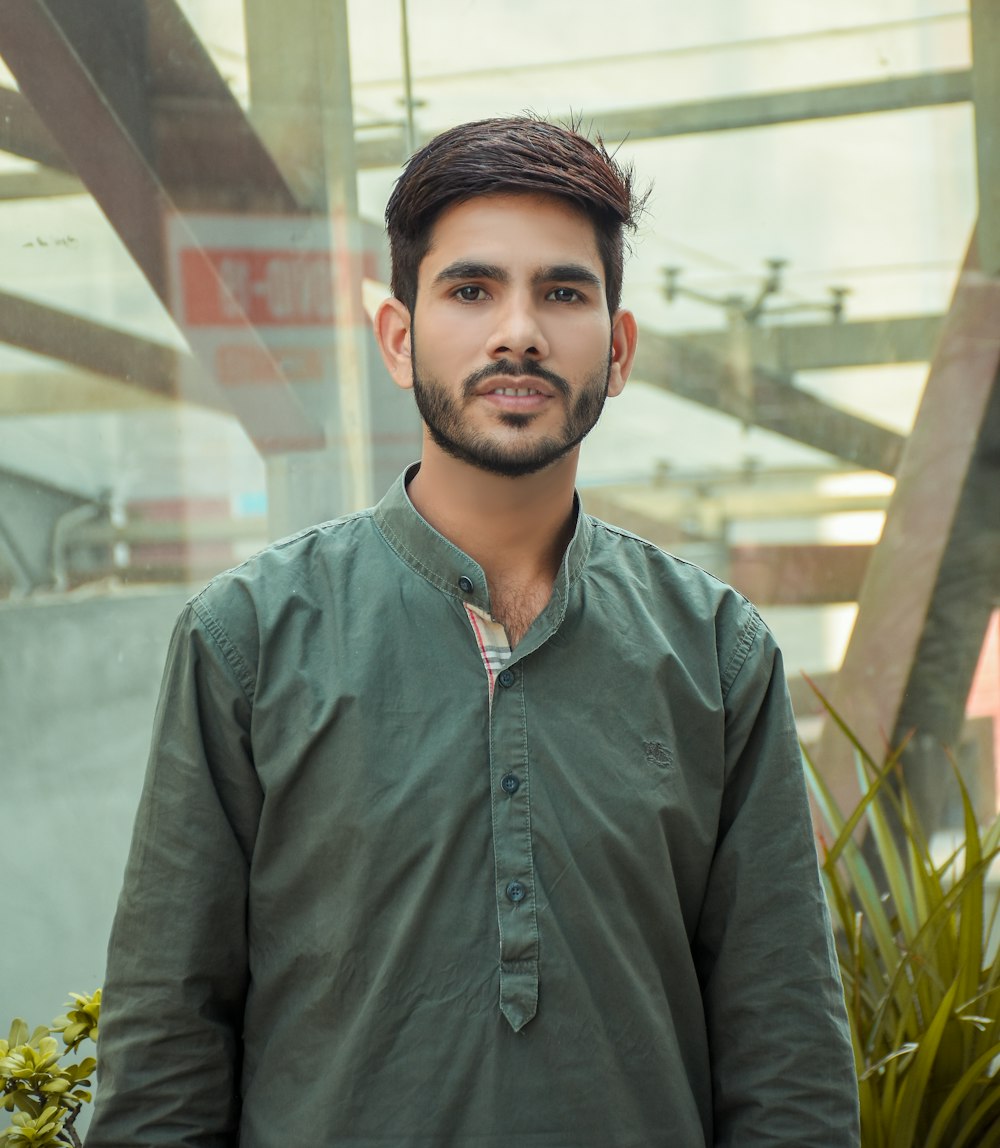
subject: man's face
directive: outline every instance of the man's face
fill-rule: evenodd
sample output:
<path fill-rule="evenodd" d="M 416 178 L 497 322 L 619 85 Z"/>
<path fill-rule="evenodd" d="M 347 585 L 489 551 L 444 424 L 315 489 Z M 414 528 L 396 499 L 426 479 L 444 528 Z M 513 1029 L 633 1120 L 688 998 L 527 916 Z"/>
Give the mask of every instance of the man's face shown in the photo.
<path fill-rule="evenodd" d="M 521 195 L 498 195 L 473 199 L 446 210 L 435 224 L 428 252 L 419 269 L 417 298 L 410 331 L 411 380 L 417 404 L 432 443 L 447 454 L 492 473 L 512 477 L 534 473 L 573 451 L 599 418 L 606 396 L 620 392 L 625 380 L 615 362 L 614 325 L 607 309 L 603 269 L 591 221 L 582 213 L 556 198 Z"/>

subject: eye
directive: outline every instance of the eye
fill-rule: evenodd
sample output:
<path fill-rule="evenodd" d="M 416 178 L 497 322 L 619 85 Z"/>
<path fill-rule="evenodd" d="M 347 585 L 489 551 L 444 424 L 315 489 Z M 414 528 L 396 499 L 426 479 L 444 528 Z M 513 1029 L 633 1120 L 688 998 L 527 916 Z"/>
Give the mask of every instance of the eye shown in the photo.
<path fill-rule="evenodd" d="M 579 292 L 572 288 L 566 287 L 558 287 L 549 292 L 548 298 L 560 303 L 570 303 L 578 301 L 581 299 Z"/>
<path fill-rule="evenodd" d="M 479 302 L 487 298 L 487 294 L 483 288 L 472 284 L 467 284 L 458 288 L 453 292 L 453 296 L 461 302 L 470 303 Z"/>

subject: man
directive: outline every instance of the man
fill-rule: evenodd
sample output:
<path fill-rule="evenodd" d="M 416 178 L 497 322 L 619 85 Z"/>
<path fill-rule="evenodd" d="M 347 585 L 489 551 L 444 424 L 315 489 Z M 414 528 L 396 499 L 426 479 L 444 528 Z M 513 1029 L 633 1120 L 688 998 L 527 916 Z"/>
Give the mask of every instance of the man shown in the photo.
<path fill-rule="evenodd" d="M 305 531 L 218 578 L 189 603 L 172 640 L 142 804 L 111 946 L 99 1058 L 101 1093 L 89 1144 L 501 1148 L 701 1148 L 706 1145 L 837 1148 L 857 1143 L 854 1072 L 780 655 L 752 606 L 713 577 L 583 513 L 573 493 L 579 443 L 627 380 L 637 339 L 634 317 L 619 306 L 623 234 L 637 210 L 630 179 L 602 150 L 571 131 L 528 118 L 464 125 L 443 134 L 411 160 L 387 207 L 395 295 L 377 313 L 376 331 L 391 377 L 413 391 L 426 428 L 421 458 L 374 509 Z"/>

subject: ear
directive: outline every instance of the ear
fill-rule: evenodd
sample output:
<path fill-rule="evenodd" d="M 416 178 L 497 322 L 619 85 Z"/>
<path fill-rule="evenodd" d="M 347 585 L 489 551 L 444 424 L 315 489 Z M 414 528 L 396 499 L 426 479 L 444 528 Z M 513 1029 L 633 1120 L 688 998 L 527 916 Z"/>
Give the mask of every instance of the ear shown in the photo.
<path fill-rule="evenodd" d="M 637 323 L 631 311 L 620 309 L 612 319 L 611 365 L 608 388 L 608 397 L 614 397 L 621 393 L 630 374 L 637 344 Z"/>
<path fill-rule="evenodd" d="M 395 383 L 403 389 L 412 389 L 411 332 L 411 316 L 405 305 L 398 299 L 391 297 L 382 302 L 375 315 L 373 324 L 376 338 L 385 364 Z"/>

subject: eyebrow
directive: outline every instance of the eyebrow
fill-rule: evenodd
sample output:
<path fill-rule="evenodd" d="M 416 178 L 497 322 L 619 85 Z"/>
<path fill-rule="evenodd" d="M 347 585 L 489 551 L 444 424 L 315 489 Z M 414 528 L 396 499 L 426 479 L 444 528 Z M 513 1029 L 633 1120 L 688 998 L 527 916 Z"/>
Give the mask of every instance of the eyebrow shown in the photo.
<path fill-rule="evenodd" d="M 486 279 L 505 284 L 510 282 L 510 272 L 500 265 L 470 261 L 457 261 L 442 269 L 435 277 L 433 285 L 472 279 Z M 577 264 L 559 264 L 538 269 L 532 276 L 532 284 L 536 286 L 551 282 L 579 283 L 599 289 L 603 286 L 600 278 L 587 267 Z"/>

